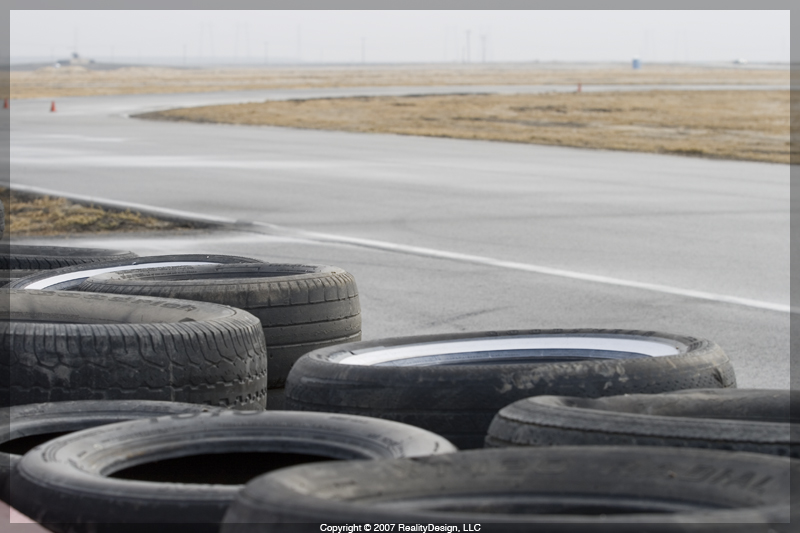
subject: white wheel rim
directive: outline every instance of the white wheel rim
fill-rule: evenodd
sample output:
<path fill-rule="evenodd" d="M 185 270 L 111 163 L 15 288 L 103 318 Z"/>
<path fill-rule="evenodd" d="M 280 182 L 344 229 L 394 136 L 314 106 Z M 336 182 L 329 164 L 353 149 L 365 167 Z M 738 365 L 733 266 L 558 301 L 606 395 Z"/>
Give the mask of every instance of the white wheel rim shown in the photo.
<path fill-rule="evenodd" d="M 52 286 L 65 282 L 88 278 L 97 275 L 113 272 L 141 269 L 159 268 L 164 267 L 202 265 L 211 265 L 220 263 L 191 261 L 189 262 L 168 262 L 137 264 L 93 269 L 73 272 L 49 277 L 35 282 L 28 285 L 23 289 L 45 290 Z"/>
<path fill-rule="evenodd" d="M 487 339 L 474 339 L 414 344 L 389 348 L 377 347 L 354 351 L 337 360 L 342 364 L 365 366 L 389 366 L 397 362 L 404 366 L 426 366 L 443 362 L 458 362 L 479 364 L 483 362 L 489 363 L 500 357 L 507 359 L 529 359 L 534 363 L 538 353 L 540 357 L 547 351 L 575 351 L 574 358 L 591 357 L 593 352 L 615 352 L 621 354 L 641 354 L 641 357 L 658 357 L 680 354 L 680 343 L 672 343 L 666 339 L 660 340 L 633 337 L 587 336 L 532 335 L 527 336 L 502 337 Z"/>

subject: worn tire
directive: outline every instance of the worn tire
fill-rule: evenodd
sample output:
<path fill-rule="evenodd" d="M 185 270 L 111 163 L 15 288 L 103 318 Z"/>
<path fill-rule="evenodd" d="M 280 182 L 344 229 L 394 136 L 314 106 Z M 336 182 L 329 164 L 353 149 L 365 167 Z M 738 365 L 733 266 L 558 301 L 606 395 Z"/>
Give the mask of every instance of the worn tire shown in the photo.
<path fill-rule="evenodd" d="M 32 246 L 3 243 L 0 246 L 0 269 L 17 269 L 50 270 L 78 264 L 93 263 L 113 260 L 130 259 L 137 257 L 133 252 L 126 251 L 102 249 L 50 246 Z"/>
<path fill-rule="evenodd" d="M 90 429 L 51 441 L 32 450 L 20 460 L 13 474 L 12 504 L 22 512 L 53 530 L 75 532 L 174 531 L 176 523 L 193 523 L 190 531 L 216 533 L 225 510 L 245 481 L 261 473 L 290 464 L 337 459 L 384 459 L 456 452 L 455 448 L 443 438 L 417 428 L 383 420 L 319 413 L 225 411 L 215 413 L 175 416 L 126 422 Z M 197 469 L 183 461 L 198 455 L 204 466 Z M 260 452 L 259 456 L 240 457 L 234 454 Z"/>
<path fill-rule="evenodd" d="M 0 497 L 5 502 L 9 501 L 8 481 L 10 472 L 25 453 L 36 446 L 64 434 L 117 422 L 141 418 L 152 418 L 168 415 L 216 411 L 218 408 L 195 404 L 139 400 L 88 400 L 84 401 L 58 402 L 31 404 L 0 409 L 0 488 L 3 492 Z"/>
<path fill-rule="evenodd" d="M 263 409 L 266 400 L 267 356 L 261 328 L 257 319 L 245 311 L 221 305 L 190 301 L 74 292 L 0 289 L 0 296 L 10 297 L 10 309 L 0 311 L 0 342 L 9 349 L 0 354 L 0 395 L 10 402 L 2 406 L 45 402 L 96 399 L 137 399 L 175 401 L 247 409 Z"/>
<path fill-rule="evenodd" d="M 714 342 L 691 337 L 651 332 L 612 330 L 530 330 L 519 331 L 466 333 L 399 338 L 346 344 L 314 351 L 299 359 L 290 373 L 286 389 L 286 409 L 338 412 L 385 418 L 418 426 L 439 433 L 462 449 L 483 447 L 487 428 L 497 411 L 509 404 L 529 396 L 549 394 L 595 397 L 632 393 L 653 393 L 692 388 L 735 387 L 734 372 L 727 357 Z M 649 352 L 665 354 L 657 356 L 645 356 Z"/>
<path fill-rule="evenodd" d="M 710 448 L 761 453 L 800 458 L 800 392 L 768 390 L 726 389 L 699 389 L 649 395 L 628 395 L 591 399 L 557 396 L 538 396 L 518 401 L 501 409 L 488 429 L 486 446 L 636 445 Z"/>
<path fill-rule="evenodd" d="M 307 465 L 282 469 L 255 478 L 240 492 L 224 517 L 221 533 L 292 532 L 321 531 L 320 524 L 445 524 L 459 528 L 439 531 L 465 531 L 561 533 L 711 533 L 743 533 L 789 531 L 789 524 L 775 525 L 790 518 L 789 476 L 800 474 L 800 463 L 773 456 L 711 450 L 629 447 L 558 447 L 541 449 L 523 448 L 484 449 L 420 458 Z M 464 525 L 480 524 L 480 529 L 466 529 Z"/>
<path fill-rule="evenodd" d="M 248 263 L 262 263 L 258 260 L 244 257 L 221 255 L 188 254 L 170 255 L 139 257 L 106 261 L 89 264 L 77 265 L 55 269 L 29 276 L 10 283 L 7 287 L 15 289 L 58 290 L 74 290 L 86 279 L 91 276 L 104 273 L 125 271 L 137 269 L 158 269 L 181 265 Z"/>
<path fill-rule="evenodd" d="M 267 395 L 267 410 L 286 410 L 285 397 L 285 388 L 281 387 L 282 388 L 268 388 Z"/>
<path fill-rule="evenodd" d="M 38 274 L 41 270 L 31 270 L 13 269 L 11 270 L 0 270 L 0 287 L 6 286 L 10 283 L 31 275 Z"/>
<path fill-rule="evenodd" d="M 312 265 L 260 263 L 251 265 L 237 265 L 187 266 L 103 274 L 86 279 L 76 290 L 95 292 L 187 299 L 228 305 L 248 311 L 261 321 L 269 355 L 269 389 L 284 388 L 286 378 L 292 366 L 299 357 L 313 350 L 333 345 L 361 340 L 361 316 L 357 286 L 352 275 L 337 267 Z"/>

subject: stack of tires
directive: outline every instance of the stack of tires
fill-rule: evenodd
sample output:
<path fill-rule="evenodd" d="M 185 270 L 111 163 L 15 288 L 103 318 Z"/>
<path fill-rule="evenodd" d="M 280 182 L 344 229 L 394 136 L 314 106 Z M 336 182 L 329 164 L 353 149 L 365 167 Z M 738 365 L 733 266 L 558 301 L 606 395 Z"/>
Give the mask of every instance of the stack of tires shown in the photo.
<path fill-rule="evenodd" d="M 787 391 L 736 389 L 733 369 L 723 351 L 712 341 L 656 332 L 608 330 L 528 330 L 437 335 L 352 343 L 308 353 L 295 364 L 287 381 L 286 408 L 364 415 L 408 423 L 439 433 L 463 450 L 456 453 L 415 459 L 299 466 L 262 475 L 247 484 L 225 514 L 222 533 L 311 531 L 320 523 L 361 523 L 380 528 L 393 524 L 432 524 L 438 531 L 653 532 L 787 532 L 800 520 L 798 505 L 791 506 L 790 479 L 800 474 L 800 394 Z"/>
<path fill-rule="evenodd" d="M 357 287 L 353 276 L 341 268 L 316 265 L 261 263 L 249 264 L 223 264 L 162 269 L 152 269 L 110 273 L 94 276 L 84 281 L 76 290 L 117 295 L 141 296 L 199 301 L 225 305 L 241 309 L 255 316 L 261 324 L 268 352 L 268 396 L 267 406 L 271 409 L 283 409 L 284 389 L 289 371 L 301 355 L 317 349 L 361 339 L 361 313 Z"/>
<path fill-rule="evenodd" d="M 22 256 L 51 255 L 3 290 L 11 305 L 0 313 L 0 391 L 6 430 L 0 432 L 0 497 L 55 532 L 175 531 L 182 524 L 191 532 L 320 531 L 326 524 L 359 525 L 361 531 L 723 532 L 789 532 L 800 516 L 799 506 L 790 507 L 789 479 L 800 474 L 800 440 L 796 434 L 800 396 L 786 391 L 739 390 L 729 359 L 715 342 L 688 336 L 646 331 L 584 329 L 491 331 L 362 341 L 358 290 L 352 274 L 331 266 L 266 263 L 243 257 L 203 255 L 138 257 L 122 252 L 61 267 L 53 258 L 71 254 L 13 247 L 5 265 L 11 272 Z"/>
<path fill-rule="evenodd" d="M 456 451 L 446 439 L 420 429 L 379 419 L 314 413 L 264 413 L 267 403 L 281 405 L 286 377 L 294 361 L 308 350 L 361 339 L 361 319 L 357 287 L 351 274 L 328 266 L 266 263 L 251 258 L 203 255 L 139 257 L 126 253 L 52 269 L 48 256 L 75 257 L 81 250 L 25 247 L 4 250 L 10 262 L 24 255 L 38 258 L 38 269 L 11 281 L 3 296 L 9 303 L 0 321 L 0 340 L 6 348 L 0 356 L 0 384 L 7 430 L 0 443 L 9 467 L 2 471 L 2 498 L 54 531 L 93 530 L 94 526 L 56 525 L 60 523 L 117 523 L 99 528 L 114 532 L 138 522 L 193 522 L 192 531 L 216 531 L 226 508 L 240 484 L 256 474 L 292 464 L 335 459 L 401 458 Z M 86 432 L 82 455 L 89 463 L 77 464 L 69 446 L 63 464 L 48 458 L 36 467 L 38 452 L 65 439 L 75 443 Z M 81 475 L 99 465 L 86 451 L 100 448 L 103 465 L 91 479 Z M 150 480 L 138 493 L 132 479 Z M 198 490 L 193 483 L 211 483 L 219 487 Z M 176 474 L 180 482 L 168 483 L 164 473 Z M 130 427 L 113 423 L 130 419 Z"/>
<path fill-rule="evenodd" d="M 361 319 L 357 287 L 351 274 L 337 267 L 266 263 L 243 257 L 206 255 L 184 255 L 121 259 L 90 263 L 39 272 L 10 282 L 11 313 L 7 331 L 0 328 L 0 335 L 8 336 L 9 354 L 1 363 L 10 369 L 11 383 L 0 391 L 11 395 L 9 404 L 86 399 L 127 399 L 174 400 L 246 409 L 282 406 L 285 380 L 294 361 L 312 349 L 360 339 Z M 68 353 L 55 340 L 64 338 Z"/>
<path fill-rule="evenodd" d="M 366 417 L 283 411 L 239 411 L 168 402 L 140 402 L 106 401 L 35 405 L 9 409 L 11 434 L 4 437 L 23 456 L 11 456 L 13 467 L 8 476 L 11 506 L 56 532 L 174 531 L 184 525 L 186 532 L 217 532 L 226 510 L 248 480 L 261 473 L 309 463 L 326 464 L 331 461 L 366 462 L 452 453 L 457 449 L 440 436 L 412 426 Z M 54 432 L 68 432 L 34 448 L 18 436 L 51 437 Z"/>

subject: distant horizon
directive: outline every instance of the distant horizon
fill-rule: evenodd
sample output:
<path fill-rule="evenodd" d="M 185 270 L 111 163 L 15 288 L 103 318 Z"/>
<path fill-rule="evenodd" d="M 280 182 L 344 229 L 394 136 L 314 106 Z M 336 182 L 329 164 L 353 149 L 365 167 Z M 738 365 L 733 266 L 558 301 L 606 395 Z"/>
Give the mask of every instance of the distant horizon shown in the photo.
<path fill-rule="evenodd" d="M 645 63 L 725 62 L 743 59 L 753 63 L 790 62 L 790 10 L 365 10 L 29 10 L 10 11 L 10 58 L 39 58 L 45 61 L 65 58 L 77 51 L 82 57 L 114 61 L 165 58 L 189 62 L 204 60 L 263 63 L 292 61 L 301 64 L 376 64 L 415 63 L 449 64 L 628 61 L 637 56 Z"/>
<path fill-rule="evenodd" d="M 262 67 L 293 65 L 327 65 L 331 66 L 344 65 L 350 66 L 409 65 L 439 65 L 473 67 L 496 65 L 522 65 L 553 64 L 576 65 L 580 64 L 595 65 L 610 64 L 631 65 L 634 58 L 599 60 L 531 60 L 474 62 L 438 61 L 373 61 L 369 62 L 345 61 L 309 61 L 288 57 L 284 58 L 276 57 L 267 62 L 250 59 L 231 57 L 201 58 L 191 58 L 160 56 L 146 57 L 81 57 L 81 59 L 94 64 L 111 65 L 129 65 L 133 64 L 184 67 L 211 65 Z M 788 66 L 799 62 L 781 61 L 750 61 L 740 57 L 745 60 L 744 64 L 734 60 L 728 61 L 710 60 L 672 61 L 668 60 L 656 61 L 640 61 L 642 66 L 649 65 L 725 66 L 729 65 L 733 68 L 745 68 L 749 65 L 781 65 Z M 9 58 L 12 65 L 40 65 L 45 66 L 69 60 L 67 56 L 54 59 L 48 57 L 21 56 Z"/>

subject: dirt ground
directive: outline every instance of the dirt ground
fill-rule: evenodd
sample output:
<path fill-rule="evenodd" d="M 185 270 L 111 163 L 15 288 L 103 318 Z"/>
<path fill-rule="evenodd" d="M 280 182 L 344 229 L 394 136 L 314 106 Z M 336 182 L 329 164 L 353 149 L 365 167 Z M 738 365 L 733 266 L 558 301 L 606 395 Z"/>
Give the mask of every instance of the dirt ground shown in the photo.
<path fill-rule="evenodd" d="M 189 108 L 137 115 L 142 118 L 232 124 L 259 125 L 458 138 L 676 154 L 730 159 L 786 163 L 790 160 L 790 91 L 638 91 L 630 92 L 528 94 L 524 95 L 457 95 L 402 97 L 370 97 L 298 100 Z"/>
<path fill-rule="evenodd" d="M 202 228 L 207 226 L 188 223 L 165 220 L 131 211 L 117 211 L 94 206 L 76 204 L 63 198 L 55 198 L 11 191 L 0 187 L 0 199 L 3 203 L 5 215 L 5 229 L 4 236 L 19 237 L 44 236 L 89 233 L 124 232 L 170 230 L 189 230 Z"/>
<path fill-rule="evenodd" d="M 591 84 L 752 84 L 789 85 L 789 70 L 756 69 L 741 67 L 722 68 L 670 65 L 647 65 L 639 70 L 632 70 L 628 64 L 582 65 L 539 63 L 521 64 L 424 65 L 414 66 L 333 66 L 329 67 L 197 68 L 128 67 L 109 70 L 90 70 L 83 66 L 45 67 L 31 71 L 10 71 L 10 98 L 24 98 L 153 93 L 203 92 L 258 89 L 381 86 L 474 85 Z"/>

